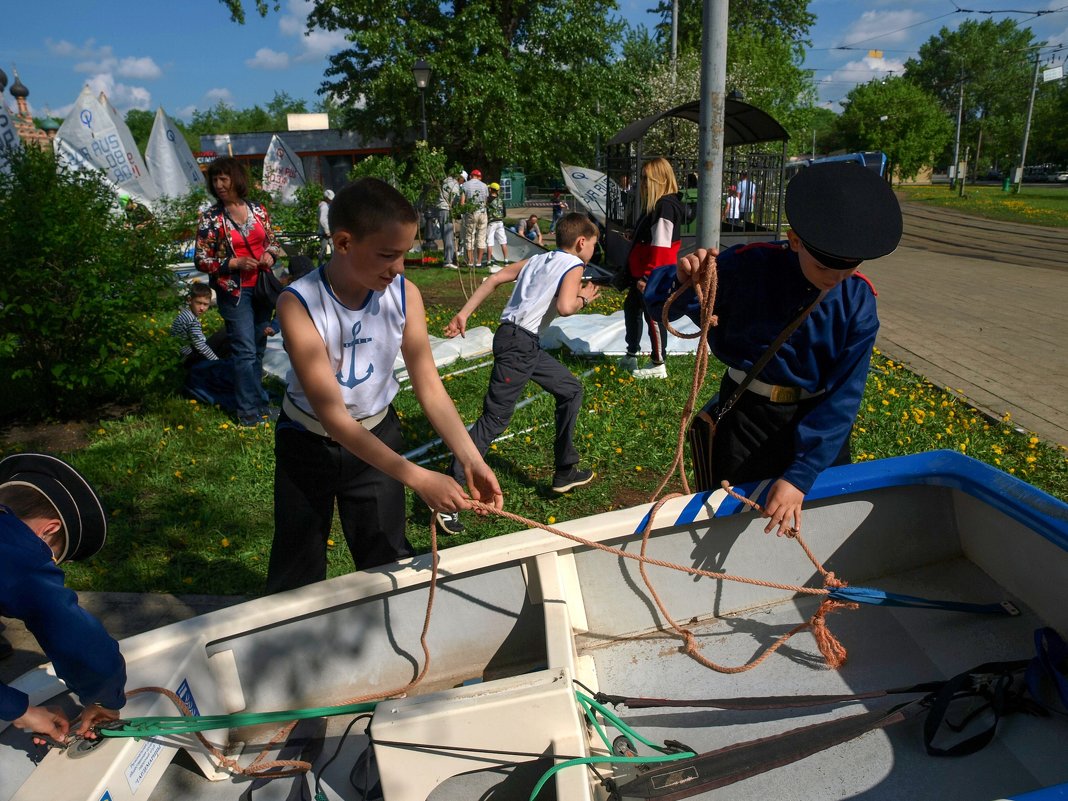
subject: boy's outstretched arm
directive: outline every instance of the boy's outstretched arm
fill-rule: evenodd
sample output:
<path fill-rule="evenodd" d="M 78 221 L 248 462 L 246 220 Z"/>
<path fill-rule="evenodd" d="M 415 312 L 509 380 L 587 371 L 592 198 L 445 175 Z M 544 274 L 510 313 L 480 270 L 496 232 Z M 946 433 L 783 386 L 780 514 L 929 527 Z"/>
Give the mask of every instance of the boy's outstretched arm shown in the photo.
<path fill-rule="evenodd" d="M 283 293 L 278 302 L 279 319 L 286 334 L 286 349 L 315 416 L 333 439 L 359 458 L 412 489 L 435 511 L 454 512 L 470 508 L 470 498 L 451 477 L 419 467 L 395 452 L 351 417 L 343 402 L 323 341 L 299 299 L 291 293 Z M 420 298 L 417 311 L 411 307 L 412 285 L 408 284 L 408 326 L 415 317 L 426 339 L 423 305 Z M 452 401 L 445 397 L 450 406 Z"/>
<path fill-rule="evenodd" d="M 478 452 L 451 399 L 444 387 L 433 359 L 426 327 L 424 305 L 419 290 L 409 282 L 406 286 L 406 320 L 402 351 L 413 389 L 428 419 L 463 467 L 470 494 L 475 499 L 499 509 L 503 507 L 503 496 L 495 475 Z M 452 478 L 436 473 L 454 485 L 459 487 Z"/>
<path fill-rule="evenodd" d="M 467 322 L 470 316 L 480 305 L 487 298 L 493 293 L 498 286 L 504 283 L 515 281 L 528 260 L 525 259 L 507 266 L 497 273 L 489 276 L 486 280 L 482 282 L 463 307 L 452 319 L 445 328 L 444 335 L 449 338 L 465 335 Z"/>

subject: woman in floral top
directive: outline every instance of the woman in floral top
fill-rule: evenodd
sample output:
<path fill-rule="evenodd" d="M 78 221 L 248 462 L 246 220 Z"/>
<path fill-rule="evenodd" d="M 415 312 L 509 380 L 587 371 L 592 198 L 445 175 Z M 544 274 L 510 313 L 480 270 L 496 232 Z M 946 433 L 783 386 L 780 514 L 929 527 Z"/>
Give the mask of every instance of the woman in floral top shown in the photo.
<path fill-rule="evenodd" d="M 208 188 L 218 202 L 200 214 L 196 239 L 195 262 L 197 269 L 208 274 L 210 286 L 215 290 L 219 311 L 225 322 L 235 368 L 235 386 L 238 422 L 248 427 L 263 422 L 269 412 L 267 396 L 262 385 L 262 363 L 266 345 L 265 327 L 270 318 L 270 309 L 255 308 L 253 294 L 259 272 L 272 269 L 283 253 L 274 236 L 267 211 L 262 205 L 247 199 L 248 177 L 244 166 L 235 159 L 227 157 L 212 162 L 207 171 Z"/>

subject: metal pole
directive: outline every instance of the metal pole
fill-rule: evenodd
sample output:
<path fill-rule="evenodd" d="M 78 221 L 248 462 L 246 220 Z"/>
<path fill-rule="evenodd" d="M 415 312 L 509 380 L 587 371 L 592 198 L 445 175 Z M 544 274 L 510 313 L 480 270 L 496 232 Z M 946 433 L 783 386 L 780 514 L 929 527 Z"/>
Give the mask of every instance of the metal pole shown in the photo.
<path fill-rule="evenodd" d="M 1036 50 L 1035 57 L 1035 63 L 1032 87 L 1029 101 L 1019 167 L 1017 172 L 1016 193 L 1020 192 L 1022 188 L 1022 184 L 1023 174 L 1026 162 L 1026 156 L 1033 110 L 1034 101 L 1036 93 L 1039 73 L 1039 54 Z"/>
<path fill-rule="evenodd" d="M 729 0 L 704 0 L 702 19 L 702 53 L 699 132 L 700 165 L 699 182 L 699 196 L 696 245 L 701 248 L 718 248 L 720 235 L 720 215 L 723 172 L 727 35 Z"/>
<path fill-rule="evenodd" d="M 811 158 L 814 159 L 816 158 L 816 131 L 813 127 L 812 136 L 812 141 Z"/>
<path fill-rule="evenodd" d="M 959 155 L 960 137 L 962 121 L 963 103 L 963 59 L 961 66 L 959 98 L 956 132 L 953 163 L 953 177 L 950 182 L 950 187 L 951 191 L 956 187 L 956 183 L 959 178 L 958 174 L 959 168 Z"/>
<path fill-rule="evenodd" d="M 677 67 L 678 31 L 679 5 L 679 0 L 673 0 L 672 6 L 671 29 L 671 73 L 673 83 L 676 77 Z"/>
<path fill-rule="evenodd" d="M 421 108 L 422 128 L 422 141 L 427 143 L 428 139 L 427 122 L 425 104 L 425 88 L 420 89 Z"/>

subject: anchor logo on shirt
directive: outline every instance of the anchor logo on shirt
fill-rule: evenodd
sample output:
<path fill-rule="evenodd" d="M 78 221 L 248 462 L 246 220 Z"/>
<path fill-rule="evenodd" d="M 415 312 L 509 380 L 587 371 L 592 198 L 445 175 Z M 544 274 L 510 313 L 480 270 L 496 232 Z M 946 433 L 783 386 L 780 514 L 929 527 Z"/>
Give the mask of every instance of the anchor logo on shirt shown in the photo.
<path fill-rule="evenodd" d="M 349 364 L 349 374 L 347 379 L 343 379 L 341 370 L 336 373 L 336 377 L 339 383 L 347 388 L 352 388 L 367 380 L 373 373 L 373 364 L 368 364 L 366 372 L 361 378 L 356 378 L 356 346 L 373 341 L 371 337 L 358 337 L 362 326 L 362 321 L 357 321 L 352 328 L 353 339 L 342 347 L 351 349 Z"/>

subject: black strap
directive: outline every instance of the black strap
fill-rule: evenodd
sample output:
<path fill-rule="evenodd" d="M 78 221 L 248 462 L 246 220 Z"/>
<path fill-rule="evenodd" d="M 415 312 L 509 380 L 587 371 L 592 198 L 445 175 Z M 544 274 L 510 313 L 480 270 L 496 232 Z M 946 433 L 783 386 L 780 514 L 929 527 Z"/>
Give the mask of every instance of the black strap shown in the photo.
<path fill-rule="evenodd" d="M 819 303 L 826 297 L 828 290 L 822 290 L 813 302 L 803 309 L 797 317 L 781 331 L 778 336 L 761 355 L 747 373 L 734 392 L 726 402 L 719 405 L 715 417 L 716 424 L 731 409 L 745 391 L 749 385 L 770 361 L 777 351 L 793 333 L 807 318 Z"/>
<path fill-rule="evenodd" d="M 621 798 L 660 799 L 664 801 L 676 801 L 707 791 L 720 788 L 796 761 L 855 738 L 869 731 L 908 719 L 922 711 L 922 700 L 911 702 L 795 729 L 779 734 L 735 744 L 702 754 L 689 760 L 680 760 L 644 773 L 617 788 Z"/>
<path fill-rule="evenodd" d="M 254 251 L 247 237 L 223 205 L 223 214 L 230 223 L 233 228 L 243 239 L 250 254 L 254 254 Z M 250 216 L 254 216 L 254 213 L 251 207 L 246 202 L 246 207 Z M 258 259 L 262 254 L 261 252 L 260 256 L 253 256 Z M 266 247 L 264 251 L 266 253 Z"/>
<path fill-rule="evenodd" d="M 671 699 L 621 696 L 598 693 L 595 697 L 601 704 L 624 705 L 631 710 L 653 708 L 713 708 L 727 710 L 745 710 L 766 711 L 771 710 L 805 708 L 866 701 L 895 695 L 910 694 L 929 694 L 938 690 L 944 685 L 944 681 L 920 683 L 907 687 L 885 689 L 856 694 L 824 695 L 801 695 L 707 699 Z"/>

